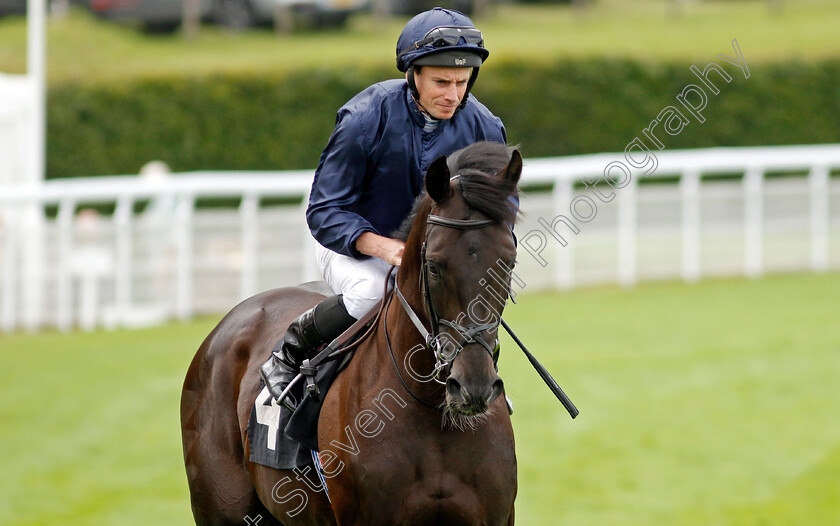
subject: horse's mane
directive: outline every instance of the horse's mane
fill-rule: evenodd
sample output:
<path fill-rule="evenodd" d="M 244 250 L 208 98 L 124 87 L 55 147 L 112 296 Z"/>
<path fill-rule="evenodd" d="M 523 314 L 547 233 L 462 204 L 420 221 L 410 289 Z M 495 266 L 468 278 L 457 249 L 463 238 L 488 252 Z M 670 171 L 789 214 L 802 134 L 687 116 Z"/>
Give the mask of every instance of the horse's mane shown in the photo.
<path fill-rule="evenodd" d="M 497 142 L 479 142 L 455 152 L 447 158 L 447 164 L 451 174 L 455 174 L 458 188 L 461 196 L 470 208 L 481 212 L 494 221 L 513 224 L 516 217 L 516 210 L 513 204 L 508 198 L 516 192 L 516 184 L 494 176 L 505 168 L 510 161 L 510 156 L 513 148 Z M 412 225 L 427 196 L 425 190 L 416 199 L 411 211 L 400 227 L 391 237 L 406 241 Z"/>

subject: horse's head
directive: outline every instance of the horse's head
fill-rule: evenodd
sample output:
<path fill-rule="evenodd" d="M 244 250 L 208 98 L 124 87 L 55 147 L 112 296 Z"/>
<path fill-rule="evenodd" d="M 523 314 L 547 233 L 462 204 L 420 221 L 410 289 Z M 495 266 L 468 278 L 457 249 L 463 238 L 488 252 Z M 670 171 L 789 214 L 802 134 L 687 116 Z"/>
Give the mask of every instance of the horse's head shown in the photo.
<path fill-rule="evenodd" d="M 517 213 L 512 201 L 522 169 L 522 160 L 518 151 L 498 143 L 482 142 L 473 145 L 433 162 L 427 172 L 425 183 L 428 197 L 418 211 L 407 244 L 406 253 L 419 249 L 419 257 L 410 262 L 403 260 L 403 271 L 407 263 L 419 277 L 419 287 L 431 332 L 430 347 L 436 358 L 437 380 L 445 383 L 444 416 L 456 427 L 473 426 L 489 413 L 490 404 L 503 393 L 503 381 L 496 372 L 497 334 L 502 312 L 510 292 L 510 275 L 515 262 L 516 248 L 511 229 Z"/>

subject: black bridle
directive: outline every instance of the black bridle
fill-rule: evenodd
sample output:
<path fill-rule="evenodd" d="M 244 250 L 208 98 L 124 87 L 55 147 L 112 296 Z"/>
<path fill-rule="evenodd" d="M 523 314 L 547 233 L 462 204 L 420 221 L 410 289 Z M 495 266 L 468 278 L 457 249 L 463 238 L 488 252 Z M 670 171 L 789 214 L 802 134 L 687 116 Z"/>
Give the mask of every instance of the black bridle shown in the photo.
<path fill-rule="evenodd" d="M 488 352 L 495 363 L 498 351 L 498 339 L 492 345 L 479 334 L 498 328 L 500 322 L 481 324 L 472 324 L 462 325 L 458 322 L 440 317 L 435 310 L 430 290 L 428 273 L 430 264 L 426 259 L 426 240 L 424 239 L 421 250 L 421 260 L 420 287 L 426 309 L 429 316 L 431 330 L 427 330 L 417 314 L 411 307 L 395 282 L 393 291 L 412 323 L 423 338 L 426 348 L 433 352 L 435 359 L 435 367 L 431 376 L 437 383 L 445 384 L 446 378 L 443 373 L 451 369 L 451 365 L 465 345 L 476 343 L 480 345 Z M 497 223 L 494 219 L 454 219 L 430 214 L 427 219 L 426 238 L 428 238 L 428 225 L 433 225 L 462 230 L 478 229 Z M 404 379 L 396 362 L 387 329 L 387 310 L 386 308 L 385 331 L 386 344 L 401 382 L 410 395 L 428 407 L 433 408 L 438 407 L 420 398 L 411 391 Z M 451 356 L 447 356 L 443 347 L 441 326 L 454 329 L 460 337 Z"/>
<path fill-rule="evenodd" d="M 480 333 L 498 328 L 498 323 L 461 325 L 455 321 L 445 319 L 438 316 L 432 301 L 428 275 L 430 264 L 426 259 L 426 243 L 425 239 L 421 249 L 422 272 L 420 286 L 423 293 L 425 303 L 429 312 L 432 331 L 431 340 L 427 342 L 427 346 L 440 353 L 440 358 L 436 353 L 436 359 L 440 362 L 445 362 L 446 358 L 442 353 L 440 337 L 441 337 L 440 326 L 448 327 L 455 330 L 461 336 L 455 347 L 455 352 L 449 359 L 448 364 L 436 366 L 436 373 L 438 373 L 453 361 L 462 348 L 466 345 L 472 343 L 477 343 L 481 345 L 493 356 L 496 345 L 491 346 L 485 339 L 477 337 Z M 463 220 L 447 218 L 435 215 L 429 215 L 426 225 L 434 225 L 461 230 L 478 229 L 494 224 L 494 219 L 483 219 Z M 407 307 L 407 303 L 403 302 L 403 307 Z M 436 377 L 436 381 L 443 383 Z"/>

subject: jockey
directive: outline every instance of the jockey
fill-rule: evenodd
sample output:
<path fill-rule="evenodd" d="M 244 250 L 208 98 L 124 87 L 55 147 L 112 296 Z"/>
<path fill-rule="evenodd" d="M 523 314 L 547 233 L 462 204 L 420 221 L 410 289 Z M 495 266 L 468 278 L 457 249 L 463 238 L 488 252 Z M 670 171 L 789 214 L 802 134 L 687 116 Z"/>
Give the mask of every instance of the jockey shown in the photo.
<path fill-rule="evenodd" d="M 277 399 L 297 374 L 302 362 L 372 309 L 381 301 L 386 278 L 392 265 L 400 265 L 405 242 L 388 236 L 399 228 L 423 188 L 424 175 L 431 161 L 481 140 L 507 143 L 503 122 L 469 94 L 484 60 L 489 56 L 481 33 L 467 16 L 457 11 L 435 7 L 412 18 L 402 31 L 396 45 L 397 67 L 406 77 L 377 83 L 356 95 L 338 111 L 334 132 L 321 156 L 315 175 L 306 215 L 310 231 L 318 243 L 315 256 L 326 281 L 337 295 L 328 297 L 294 321 L 259 373 L 272 395 Z"/>

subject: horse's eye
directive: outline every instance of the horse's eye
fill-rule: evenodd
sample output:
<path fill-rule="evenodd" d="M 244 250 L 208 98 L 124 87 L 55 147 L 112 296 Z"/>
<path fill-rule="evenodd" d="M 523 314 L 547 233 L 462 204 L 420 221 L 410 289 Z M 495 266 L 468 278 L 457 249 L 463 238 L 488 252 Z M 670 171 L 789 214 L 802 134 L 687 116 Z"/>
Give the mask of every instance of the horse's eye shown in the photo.
<path fill-rule="evenodd" d="M 429 276 L 436 279 L 440 277 L 440 271 L 438 267 L 435 263 L 431 262 L 427 262 L 427 267 Z"/>

